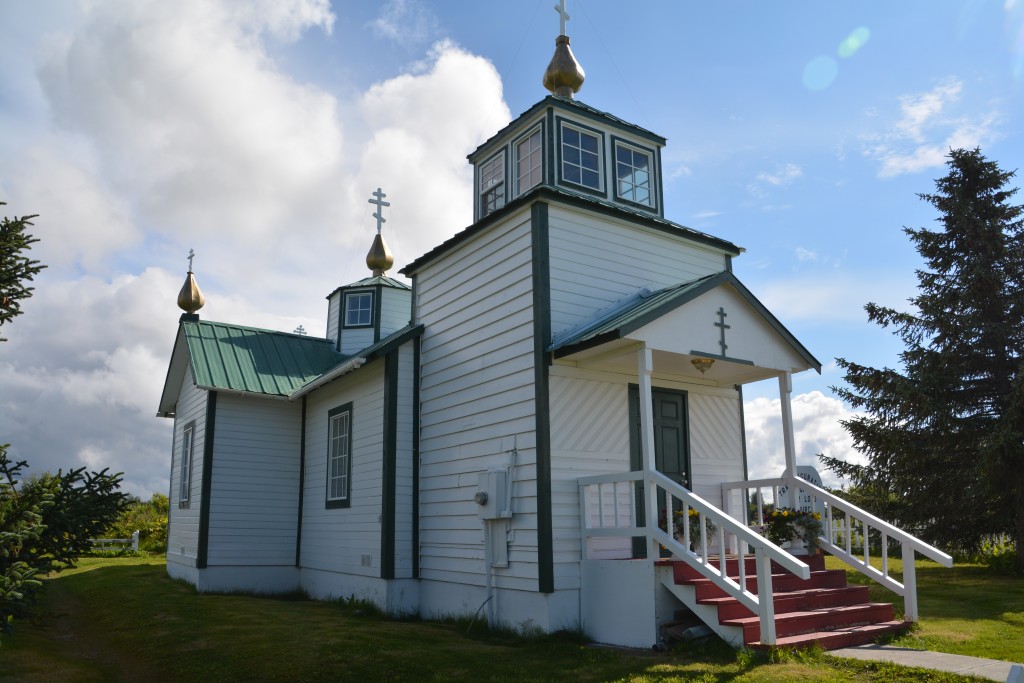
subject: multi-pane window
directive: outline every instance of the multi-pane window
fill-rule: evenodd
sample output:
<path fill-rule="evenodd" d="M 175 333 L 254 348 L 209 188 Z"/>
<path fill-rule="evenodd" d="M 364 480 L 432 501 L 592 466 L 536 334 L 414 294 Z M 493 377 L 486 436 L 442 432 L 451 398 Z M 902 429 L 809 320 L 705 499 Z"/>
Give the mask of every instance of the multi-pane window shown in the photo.
<path fill-rule="evenodd" d="M 634 148 L 623 145 L 617 144 L 615 149 L 616 179 L 617 185 L 616 192 L 618 197 L 624 200 L 648 206 L 652 205 L 651 196 L 650 169 L 651 159 L 649 154 Z"/>
<path fill-rule="evenodd" d="M 193 437 L 194 427 L 190 425 L 183 430 L 179 485 L 179 503 L 185 505 L 189 502 L 190 496 L 193 455 Z"/>
<path fill-rule="evenodd" d="M 563 126 L 561 131 L 562 143 L 562 177 L 566 181 L 595 189 L 601 189 L 600 176 L 600 142 L 598 136 L 570 126 Z"/>
<path fill-rule="evenodd" d="M 327 503 L 346 503 L 350 500 L 351 456 L 351 408 L 347 407 L 337 408 L 329 412 L 327 495 Z"/>
<path fill-rule="evenodd" d="M 521 194 L 541 182 L 542 174 L 541 131 L 538 129 L 516 144 L 516 168 L 517 194 Z"/>
<path fill-rule="evenodd" d="M 504 154 L 499 154 L 482 166 L 480 170 L 480 185 L 481 217 L 486 216 L 505 205 L 505 195 Z"/>
<path fill-rule="evenodd" d="M 353 292 L 345 294 L 345 306 L 344 325 L 348 327 L 370 326 L 373 321 L 372 310 L 373 312 L 373 292 Z"/>

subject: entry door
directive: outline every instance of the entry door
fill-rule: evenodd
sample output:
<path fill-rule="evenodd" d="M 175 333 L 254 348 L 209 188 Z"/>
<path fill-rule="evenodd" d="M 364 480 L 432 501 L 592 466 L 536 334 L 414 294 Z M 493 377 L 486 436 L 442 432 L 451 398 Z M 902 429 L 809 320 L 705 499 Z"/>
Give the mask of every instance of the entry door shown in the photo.
<path fill-rule="evenodd" d="M 690 488 L 690 468 L 687 409 L 687 396 L 685 392 L 662 389 L 652 389 L 655 461 L 656 470 L 686 487 Z M 640 416 L 639 387 L 629 386 L 631 469 L 635 471 L 643 469 L 642 443 L 642 430 Z M 637 517 L 639 525 L 644 523 L 643 490 L 642 484 L 637 483 Z M 639 557 L 646 554 L 645 544 L 642 538 L 634 539 L 634 554 Z M 663 493 L 658 501 L 658 510 L 667 508 Z"/>

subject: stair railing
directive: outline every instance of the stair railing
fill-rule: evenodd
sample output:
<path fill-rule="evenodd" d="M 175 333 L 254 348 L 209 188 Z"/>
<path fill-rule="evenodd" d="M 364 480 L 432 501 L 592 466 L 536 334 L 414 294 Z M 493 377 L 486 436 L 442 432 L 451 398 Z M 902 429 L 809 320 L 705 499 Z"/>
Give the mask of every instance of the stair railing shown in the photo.
<path fill-rule="evenodd" d="M 904 598 L 905 621 L 917 621 L 919 616 L 916 581 L 915 553 L 919 553 L 946 567 L 952 567 L 952 557 L 901 529 L 809 482 L 798 477 L 782 477 L 777 479 L 766 479 L 722 484 L 723 500 L 729 500 L 728 493 L 736 488 L 743 491 L 744 511 L 741 519 L 745 519 L 750 489 L 756 490 L 758 498 L 758 523 L 763 524 L 762 514 L 763 506 L 762 488 L 773 488 L 775 502 L 779 501 L 779 486 L 788 486 L 810 498 L 811 510 L 824 507 L 823 533 L 817 540 L 818 546 L 837 557 L 866 576 Z M 890 569 L 888 549 L 890 539 L 900 543 L 902 552 L 902 583 L 893 577 Z M 872 530 L 878 531 L 881 539 L 880 561 L 881 569 L 872 564 L 870 534 Z M 854 554 L 852 539 L 858 531 L 862 539 L 862 554 Z"/>
<path fill-rule="evenodd" d="M 725 592 L 759 616 L 762 642 L 774 646 L 776 637 L 772 581 L 772 562 L 804 579 L 810 576 L 809 566 L 702 498 L 658 472 L 625 472 L 578 479 L 581 529 L 582 557 L 587 558 L 587 542 L 589 538 L 642 536 L 657 542 Z M 699 513 L 700 540 L 691 537 L 688 522 L 683 524 L 683 533 L 680 539 L 659 527 L 658 520 L 645 520 L 645 526 L 638 526 L 637 518 L 636 482 L 644 482 L 644 496 L 657 496 L 660 489 L 664 494 L 666 520 L 673 520 L 675 511 L 681 511 L 683 520 L 688 520 L 691 508 Z M 757 593 L 750 591 L 746 572 L 746 557 L 751 554 L 755 557 Z M 738 580 L 729 576 L 726 552 L 733 547 L 737 554 Z M 712 565 L 711 540 L 717 541 L 719 565 Z M 707 520 L 714 525 L 714 536 L 708 539 Z M 691 544 L 698 549 L 692 552 Z"/>

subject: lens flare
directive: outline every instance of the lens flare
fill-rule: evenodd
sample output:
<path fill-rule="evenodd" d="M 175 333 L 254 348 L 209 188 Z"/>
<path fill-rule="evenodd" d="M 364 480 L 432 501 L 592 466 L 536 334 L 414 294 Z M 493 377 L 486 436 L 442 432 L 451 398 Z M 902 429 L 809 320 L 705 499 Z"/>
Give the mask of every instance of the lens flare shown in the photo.
<path fill-rule="evenodd" d="M 838 65 L 834 59 L 828 56 L 819 56 L 814 58 L 805 66 L 802 79 L 805 87 L 812 91 L 825 89 L 834 81 L 838 73 Z"/>
<path fill-rule="evenodd" d="M 839 56 L 843 58 L 847 58 L 851 57 L 861 48 L 866 44 L 870 37 L 870 32 L 868 28 L 862 26 L 853 30 L 840 44 L 837 51 Z"/>

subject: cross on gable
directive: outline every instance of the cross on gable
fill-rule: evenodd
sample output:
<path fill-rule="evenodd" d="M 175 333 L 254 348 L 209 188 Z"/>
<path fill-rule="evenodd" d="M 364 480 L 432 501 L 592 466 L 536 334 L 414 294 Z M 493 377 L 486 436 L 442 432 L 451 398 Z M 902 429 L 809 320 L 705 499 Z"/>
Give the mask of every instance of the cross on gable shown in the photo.
<path fill-rule="evenodd" d="M 386 221 L 382 215 L 382 207 L 386 207 L 390 206 L 390 203 L 382 200 L 387 196 L 379 187 L 372 194 L 374 198 L 368 200 L 368 202 L 377 206 L 377 209 L 373 216 L 377 221 L 377 229 L 379 235 L 383 225 Z"/>
<path fill-rule="evenodd" d="M 728 347 L 725 340 L 725 331 L 732 328 L 725 323 L 726 314 L 723 307 L 720 307 L 716 314 L 719 316 L 719 322 L 714 323 L 714 325 L 720 328 L 720 339 L 719 344 L 721 347 L 721 354 L 724 358 L 726 355 L 726 351 Z"/>
<path fill-rule="evenodd" d="M 570 17 L 565 8 L 565 0 L 559 0 L 559 5 L 556 5 L 554 8 L 560 17 L 560 35 L 566 35 L 566 23 L 570 18 Z"/>

